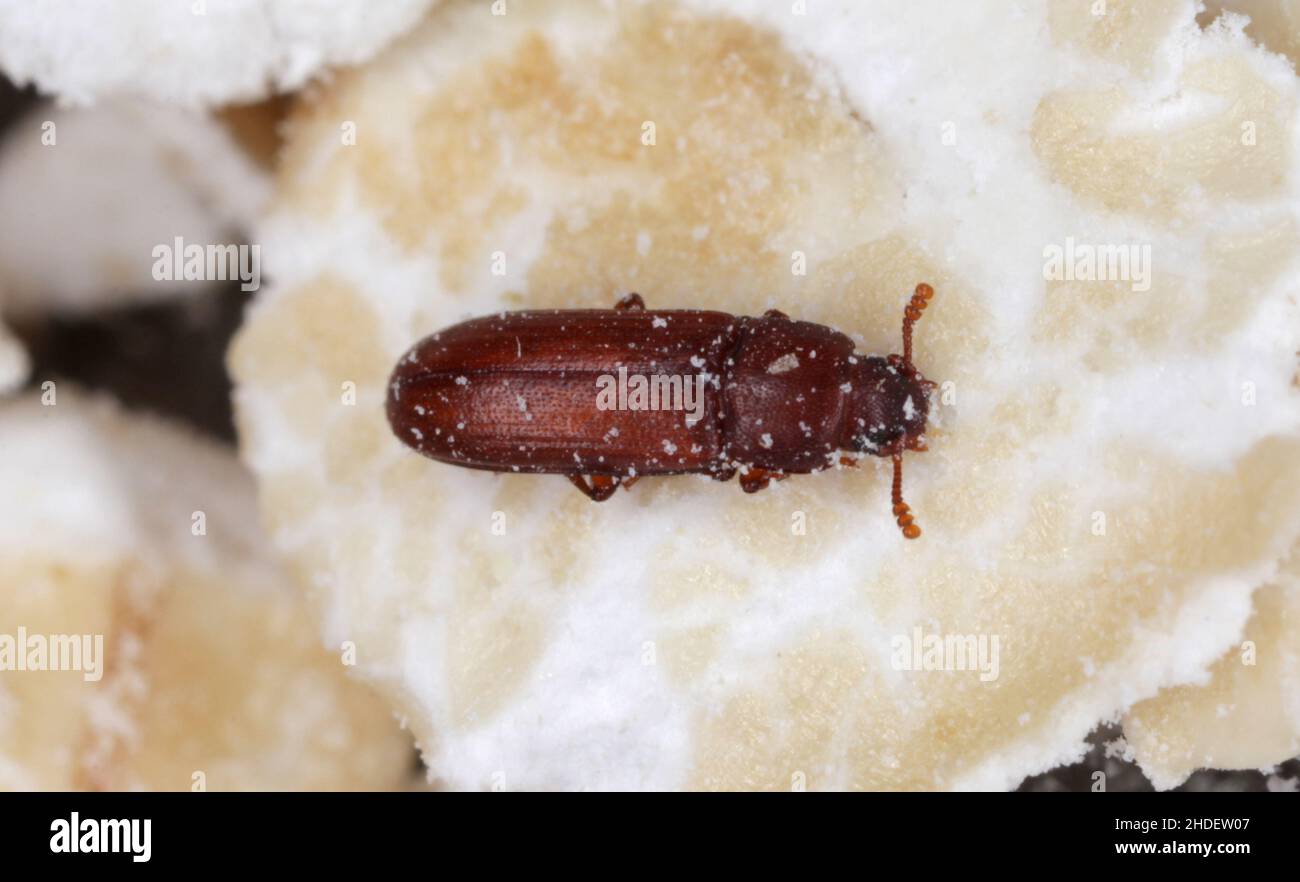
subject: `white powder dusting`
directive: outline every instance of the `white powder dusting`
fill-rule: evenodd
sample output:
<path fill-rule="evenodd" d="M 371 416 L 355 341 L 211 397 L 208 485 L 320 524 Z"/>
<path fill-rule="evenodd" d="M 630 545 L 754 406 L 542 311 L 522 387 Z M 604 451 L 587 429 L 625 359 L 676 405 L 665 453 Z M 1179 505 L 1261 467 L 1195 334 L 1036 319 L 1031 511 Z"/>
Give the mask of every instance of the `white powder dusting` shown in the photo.
<path fill-rule="evenodd" d="M 780 374 L 788 372 L 798 367 L 799 363 L 797 355 L 792 352 L 781 356 L 770 363 L 767 368 L 768 374 Z"/>

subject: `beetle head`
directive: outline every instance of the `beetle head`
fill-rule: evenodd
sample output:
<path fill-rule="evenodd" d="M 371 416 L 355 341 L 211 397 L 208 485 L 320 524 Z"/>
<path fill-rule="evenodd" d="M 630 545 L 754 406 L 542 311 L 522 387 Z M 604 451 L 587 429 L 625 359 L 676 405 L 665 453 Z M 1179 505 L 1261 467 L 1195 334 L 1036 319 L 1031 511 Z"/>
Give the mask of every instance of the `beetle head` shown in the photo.
<path fill-rule="evenodd" d="M 885 358 L 860 358 L 853 385 L 853 394 L 844 447 L 859 452 L 866 452 L 880 456 L 888 456 L 908 450 L 925 450 L 925 437 L 931 396 L 937 385 L 926 379 L 900 356 L 895 355 Z"/>

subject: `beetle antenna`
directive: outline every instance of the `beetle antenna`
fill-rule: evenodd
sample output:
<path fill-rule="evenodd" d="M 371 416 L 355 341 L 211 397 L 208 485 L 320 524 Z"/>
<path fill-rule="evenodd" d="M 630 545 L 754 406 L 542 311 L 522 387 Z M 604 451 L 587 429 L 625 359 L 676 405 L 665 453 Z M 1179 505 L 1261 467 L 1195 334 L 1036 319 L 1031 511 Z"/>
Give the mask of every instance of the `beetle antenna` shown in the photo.
<path fill-rule="evenodd" d="M 918 538 L 921 534 L 921 529 L 915 523 L 909 507 L 902 497 L 902 453 L 893 453 L 893 477 L 892 492 L 893 512 L 904 536 L 909 539 Z"/>
<path fill-rule="evenodd" d="M 902 328 L 903 342 L 903 359 L 908 368 L 912 367 L 912 340 L 913 326 L 920 317 L 928 302 L 934 295 L 934 290 L 929 284 L 919 283 L 905 310 Z"/>

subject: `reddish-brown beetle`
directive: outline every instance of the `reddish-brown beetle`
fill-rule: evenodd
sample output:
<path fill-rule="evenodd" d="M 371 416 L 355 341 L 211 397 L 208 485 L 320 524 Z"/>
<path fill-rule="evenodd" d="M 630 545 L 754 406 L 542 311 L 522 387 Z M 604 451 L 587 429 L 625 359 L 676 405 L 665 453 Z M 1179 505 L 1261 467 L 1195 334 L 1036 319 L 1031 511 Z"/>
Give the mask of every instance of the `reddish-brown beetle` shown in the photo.
<path fill-rule="evenodd" d="M 923 449 L 932 384 L 912 365 L 912 329 L 934 292 L 921 283 L 904 311 L 902 355 L 858 356 L 851 338 L 824 325 L 792 320 L 775 309 L 758 318 L 695 310 L 648 311 L 638 294 L 627 295 L 611 310 L 556 310 L 503 313 L 461 323 L 421 340 L 399 361 L 390 381 L 386 415 L 396 436 L 422 454 L 447 463 L 490 471 L 564 474 L 592 500 L 601 501 L 642 476 L 704 473 L 724 482 L 739 472 L 743 490 L 752 493 L 791 473 L 811 473 L 854 460 L 841 457 L 841 450 L 893 457 L 893 511 L 906 538 L 921 535 L 901 492 L 902 453 Z"/>

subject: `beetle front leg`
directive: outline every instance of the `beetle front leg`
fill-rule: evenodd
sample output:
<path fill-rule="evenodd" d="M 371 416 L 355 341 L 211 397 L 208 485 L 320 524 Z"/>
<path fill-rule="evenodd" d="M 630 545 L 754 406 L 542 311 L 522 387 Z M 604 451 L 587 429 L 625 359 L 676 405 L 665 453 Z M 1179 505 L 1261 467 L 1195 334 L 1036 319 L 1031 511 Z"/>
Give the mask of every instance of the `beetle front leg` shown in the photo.
<path fill-rule="evenodd" d="M 614 309 L 618 310 L 645 311 L 645 304 L 643 298 L 637 293 L 629 293 L 616 302 Z"/>
<path fill-rule="evenodd" d="M 602 502 L 610 498 L 617 489 L 619 482 L 618 478 L 605 475 L 588 476 L 578 475 L 568 475 L 570 482 L 587 496 L 591 501 Z"/>

